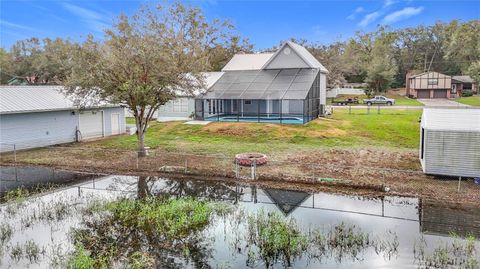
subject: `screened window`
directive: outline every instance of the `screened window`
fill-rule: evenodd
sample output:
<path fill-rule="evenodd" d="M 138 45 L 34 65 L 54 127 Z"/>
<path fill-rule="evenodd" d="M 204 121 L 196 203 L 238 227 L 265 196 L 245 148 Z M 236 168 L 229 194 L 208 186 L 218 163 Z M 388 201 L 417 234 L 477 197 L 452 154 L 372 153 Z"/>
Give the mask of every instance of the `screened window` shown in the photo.
<path fill-rule="evenodd" d="M 251 104 L 251 100 L 245 100 L 244 103 L 246 105 L 250 105 Z"/>
<path fill-rule="evenodd" d="M 173 100 L 173 112 L 188 112 L 188 100 L 184 98 L 181 98 Z"/>
<path fill-rule="evenodd" d="M 212 103 L 210 99 L 208 101 L 207 99 L 208 105 L 208 113 L 211 114 L 212 114 Z"/>
<path fill-rule="evenodd" d="M 438 85 L 438 79 L 428 79 L 428 85 Z"/>

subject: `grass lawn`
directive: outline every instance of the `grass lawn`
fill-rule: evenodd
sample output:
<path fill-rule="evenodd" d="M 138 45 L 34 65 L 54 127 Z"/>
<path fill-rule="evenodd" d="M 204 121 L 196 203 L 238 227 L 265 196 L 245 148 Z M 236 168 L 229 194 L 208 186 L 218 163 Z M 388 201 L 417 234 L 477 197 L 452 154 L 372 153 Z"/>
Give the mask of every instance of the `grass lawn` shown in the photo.
<path fill-rule="evenodd" d="M 135 124 L 135 118 L 133 117 L 126 117 L 126 124 Z"/>
<path fill-rule="evenodd" d="M 460 103 L 469 105 L 474 106 L 480 106 L 480 95 L 476 95 L 474 96 L 467 97 L 463 97 L 456 99 L 455 100 L 455 101 Z"/>
<path fill-rule="evenodd" d="M 400 110 L 383 110 L 379 116 L 375 111 L 368 115 L 364 109 L 355 109 L 350 115 L 347 110 L 336 110 L 332 116 L 326 119 L 318 119 L 304 125 L 297 125 L 254 123 L 237 123 L 215 122 L 205 126 L 201 125 L 185 125 L 181 122 L 172 122 L 164 123 L 152 122 L 146 136 L 146 145 L 154 149 L 157 148 L 172 152 L 233 154 L 239 152 L 258 151 L 267 153 L 280 152 L 290 152 L 300 150 L 310 150 L 330 148 L 362 148 L 383 147 L 401 149 L 414 149 L 418 147 L 418 120 L 422 111 Z M 136 136 L 120 136 L 94 142 L 86 145 L 135 150 L 136 146 Z"/>
<path fill-rule="evenodd" d="M 395 99 L 395 105 L 406 106 L 423 106 L 423 104 L 415 99 L 411 99 L 404 96 L 397 95 L 393 94 L 385 94 L 386 97 Z M 363 100 L 369 98 L 365 95 L 359 95 L 361 96 L 355 95 L 339 95 L 338 97 L 334 98 L 334 101 L 342 101 L 348 98 L 352 98 L 356 97 L 359 99 L 359 103 L 363 105 Z M 332 98 L 327 98 L 327 104 L 332 104 Z"/>

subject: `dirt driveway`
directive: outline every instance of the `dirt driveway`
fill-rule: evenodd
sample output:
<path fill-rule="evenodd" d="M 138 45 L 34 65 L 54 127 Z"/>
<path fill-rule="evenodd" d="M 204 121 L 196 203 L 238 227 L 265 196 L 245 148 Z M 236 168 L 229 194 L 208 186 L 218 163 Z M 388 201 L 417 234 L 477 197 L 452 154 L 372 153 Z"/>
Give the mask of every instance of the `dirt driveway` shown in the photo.
<path fill-rule="evenodd" d="M 418 101 L 422 103 L 427 107 L 468 107 L 469 105 L 462 104 L 449 99 L 443 99 L 437 98 L 439 99 L 417 99 Z"/>

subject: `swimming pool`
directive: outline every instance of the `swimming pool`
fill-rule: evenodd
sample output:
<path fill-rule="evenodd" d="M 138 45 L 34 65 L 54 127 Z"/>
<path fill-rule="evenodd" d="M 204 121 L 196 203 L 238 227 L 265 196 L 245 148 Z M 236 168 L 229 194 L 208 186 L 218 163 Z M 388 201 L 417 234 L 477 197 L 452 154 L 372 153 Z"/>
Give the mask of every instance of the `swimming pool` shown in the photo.
<path fill-rule="evenodd" d="M 294 124 L 304 124 L 304 120 L 300 117 L 282 117 L 282 118 L 274 116 L 270 117 L 266 117 L 244 116 L 238 116 L 240 117 L 234 116 L 213 116 L 205 119 L 206 120 L 211 121 L 234 122 L 256 122 L 271 123 Z"/>

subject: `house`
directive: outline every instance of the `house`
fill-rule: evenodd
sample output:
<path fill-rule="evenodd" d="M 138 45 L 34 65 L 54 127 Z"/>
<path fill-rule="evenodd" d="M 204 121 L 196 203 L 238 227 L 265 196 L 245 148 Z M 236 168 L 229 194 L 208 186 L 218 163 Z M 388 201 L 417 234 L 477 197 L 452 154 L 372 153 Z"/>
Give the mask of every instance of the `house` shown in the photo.
<path fill-rule="evenodd" d="M 451 176 L 462 177 L 475 177 L 480 176 L 480 109 L 470 108 L 425 108 L 422 115 L 420 133 L 420 149 L 419 156 L 423 171 L 426 174 Z"/>
<path fill-rule="evenodd" d="M 407 95 L 414 98 L 422 98 L 426 99 L 431 98 L 452 98 L 461 97 L 463 92 L 469 90 L 476 94 L 477 90 L 477 84 L 468 76 L 451 76 L 435 72 L 425 72 L 423 73 L 411 76 L 407 73 L 407 81 L 406 85 L 407 91 Z"/>
<path fill-rule="evenodd" d="M 326 97 L 326 75 L 328 71 L 303 47 L 292 42 L 286 42 L 274 53 L 246 54 L 237 54 L 230 60 L 222 70 L 223 74 L 213 85 L 206 94 L 199 96 L 195 101 L 195 118 L 199 120 L 220 121 L 245 121 L 279 123 L 297 123 L 302 124 L 310 121 L 325 113 Z"/>
<path fill-rule="evenodd" d="M 476 82 L 469 76 L 453 76 L 452 79 L 452 89 L 455 89 L 457 92 L 457 96 L 461 97 L 463 92 L 470 91 L 475 94 L 478 93 L 478 86 Z"/>
<path fill-rule="evenodd" d="M 183 91 L 179 90 L 176 98 L 168 102 L 164 105 L 160 106 L 157 112 L 157 121 L 164 121 L 187 120 L 192 119 L 195 109 L 195 97 L 200 94 L 200 91 L 196 91 L 192 94 L 185 94 L 189 91 Z M 206 83 L 204 83 L 206 88 L 201 91 L 205 92 L 222 76 L 223 72 L 202 72 Z"/>
<path fill-rule="evenodd" d="M 62 86 L 0 86 L 0 151 L 12 151 L 15 144 L 15 149 L 26 149 L 103 137 L 125 133 L 125 119 L 124 108 L 119 105 L 113 105 L 105 104 L 83 108 L 77 106 L 61 92 Z"/>

